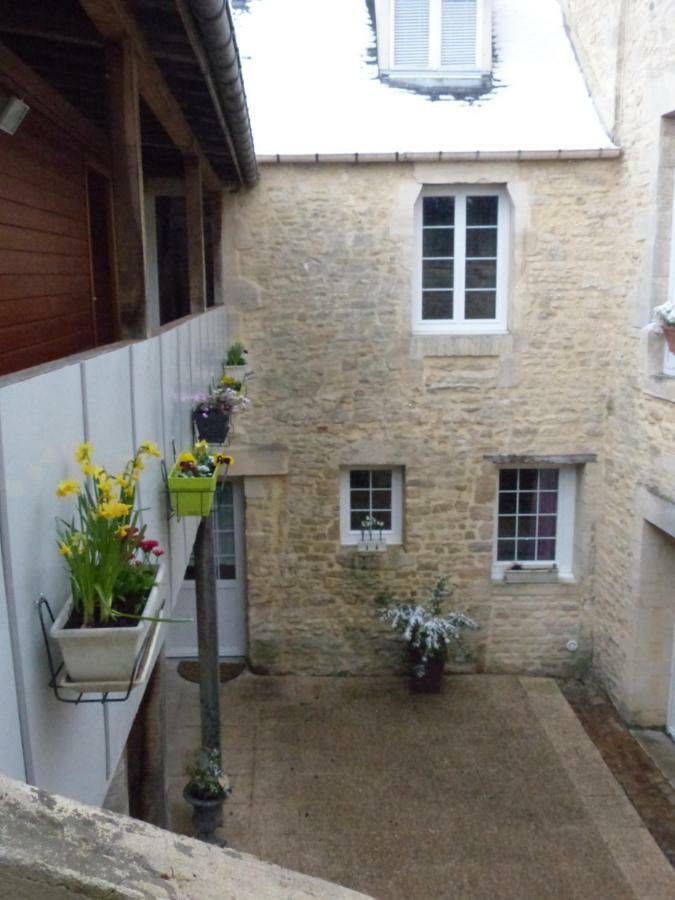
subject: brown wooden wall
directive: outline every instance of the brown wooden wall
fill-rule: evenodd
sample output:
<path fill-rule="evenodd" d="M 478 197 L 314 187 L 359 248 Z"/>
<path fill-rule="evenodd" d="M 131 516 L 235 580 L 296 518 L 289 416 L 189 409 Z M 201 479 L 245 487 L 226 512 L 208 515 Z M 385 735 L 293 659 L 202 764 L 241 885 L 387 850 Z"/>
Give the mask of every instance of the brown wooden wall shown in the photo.
<path fill-rule="evenodd" d="M 31 111 L 14 137 L 0 131 L 0 374 L 16 371 L 90 348 L 94 345 L 90 275 L 85 156 L 69 136 L 35 110 Z"/>

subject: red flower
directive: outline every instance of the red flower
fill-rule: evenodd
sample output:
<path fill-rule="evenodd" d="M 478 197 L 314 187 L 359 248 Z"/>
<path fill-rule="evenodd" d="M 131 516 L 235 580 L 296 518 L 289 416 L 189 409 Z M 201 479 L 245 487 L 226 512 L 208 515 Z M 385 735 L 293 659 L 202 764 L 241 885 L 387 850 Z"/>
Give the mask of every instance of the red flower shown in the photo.
<path fill-rule="evenodd" d="M 156 557 L 161 557 L 159 556 L 164 555 L 164 551 L 160 549 L 153 549 L 152 552 Z"/>
<path fill-rule="evenodd" d="M 142 540 L 139 545 L 141 549 L 145 554 L 151 551 L 155 548 L 159 546 L 159 542 L 155 540 Z"/>

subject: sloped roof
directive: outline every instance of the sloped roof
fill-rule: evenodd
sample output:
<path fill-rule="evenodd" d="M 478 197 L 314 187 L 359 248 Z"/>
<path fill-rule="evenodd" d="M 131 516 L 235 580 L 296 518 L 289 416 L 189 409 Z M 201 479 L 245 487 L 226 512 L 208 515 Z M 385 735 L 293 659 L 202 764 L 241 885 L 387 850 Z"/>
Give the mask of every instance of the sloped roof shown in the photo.
<path fill-rule="evenodd" d="M 379 78 L 375 50 L 375 36 L 365 0 L 251 0 L 234 8 L 234 16 L 258 157 L 354 154 L 586 151 L 611 150 L 615 147 L 601 124 L 568 39 L 557 0 L 494 0 L 493 38 L 495 55 L 493 89 L 474 101 L 443 97 L 436 99 L 382 82 Z"/>

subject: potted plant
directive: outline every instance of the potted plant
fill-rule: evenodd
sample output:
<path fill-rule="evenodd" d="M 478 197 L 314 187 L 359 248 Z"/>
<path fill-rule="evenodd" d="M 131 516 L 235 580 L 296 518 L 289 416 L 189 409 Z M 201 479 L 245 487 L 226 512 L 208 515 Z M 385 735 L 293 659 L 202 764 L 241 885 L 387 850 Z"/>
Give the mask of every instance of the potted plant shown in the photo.
<path fill-rule="evenodd" d="M 414 691 L 436 693 L 441 690 L 445 665 L 451 647 L 468 654 L 462 633 L 463 629 L 478 629 L 477 623 L 464 613 L 458 612 L 443 613 L 441 608 L 450 594 L 447 585 L 448 577 L 440 577 L 428 595 L 426 603 L 401 602 L 392 597 L 388 592 L 381 593 L 376 600 L 385 607 L 379 612 L 381 620 L 388 623 L 396 630 L 402 633 L 408 647 L 412 671 L 412 687 Z"/>
<path fill-rule="evenodd" d="M 223 825 L 223 804 L 230 792 L 220 762 L 219 752 L 214 749 L 203 749 L 197 756 L 194 762 L 185 769 L 190 780 L 183 790 L 183 797 L 193 808 L 192 820 L 198 837 L 203 840 L 212 840 L 214 831 Z"/>
<path fill-rule="evenodd" d="M 192 418 L 199 438 L 213 444 L 223 444 L 229 430 L 230 416 L 237 412 L 246 410 L 251 402 L 229 386 L 222 386 L 208 392 L 196 395 L 193 400 Z"/>
<path fill-rule="evenodd" d="M 246 356 L 248 352 L 240 341 L 234 341 L 228 349 L 226 357 L 223 363 L 223 374 L 232 378 L 236 381 L 243 382 L 246 372 Z"/>
<path fill-rule="evenodd" d="M 93 465 L 91 444 L 85 443 L 77 447 L 76 456 L 85 477 L 82 484 L 75 480 L 61 482 L 56 490 L 59 497 L 77 496 L 77 512 L 70 521 L 60 520 L 58 530 L 58 545 L 68 570 L 71 594 L 52 626 L 50 634 L 59 645 L 67 673 L 72 681 L 127 682 L 132 678 L 137 657 L 160 605 L 159 585 L 164 574 L 159 559 L 163 553 L 156 541 L 145 539 L 145 526 L 138 526 L 138 510 L 134 508 L 136 484 L 146 456 L 159 457 L 159 451 L 154 444 L 145 441 L 121 472 L 112 476 L 101 466 Z"/>
<path fill-rule="evenodd" d="M 218 452 L 210 453 L 206 439 L 196 443 L 191 451 L 181 453 L 168 476 L 168 484 L 172 506 L 178 516 L 208 516 L 211 511 L 216 488 L 219 469 L 222 465 L 229 467 L 233 461 L 232 457 Z"/>
<path fill-rule="evenodd" d="M 665 303 L 654 308 L 654 319 L 657 325 L 665 337 L 669 352 L 675 354 L 675 300 L 670 300 Z"/>

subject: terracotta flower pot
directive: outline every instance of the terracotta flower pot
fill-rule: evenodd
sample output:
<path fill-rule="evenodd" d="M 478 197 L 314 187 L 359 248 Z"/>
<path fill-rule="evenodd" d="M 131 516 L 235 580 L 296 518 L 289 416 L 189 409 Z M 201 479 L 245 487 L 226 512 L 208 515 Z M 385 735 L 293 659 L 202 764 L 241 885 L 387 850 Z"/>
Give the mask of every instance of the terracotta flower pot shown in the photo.
<path fill-rule="evenodd" d="M 445 657 L 431 657 L 422 664 L 422 653 L 416 648 L 410 647 L 410 658 L 412 671 L 411 680 L 411 687 L 414 692 L 429 693 L 438 693 L 442 690 L 445 666 Z M 419 671 L 419 666 L 423 666 L 423 671 Z"/>
<path fill-rule="evenodd" d="M 675 325 L 663 325 L 662 330 L 665 337 L 668 348 L 671 353 L 675 354 Z"/>

